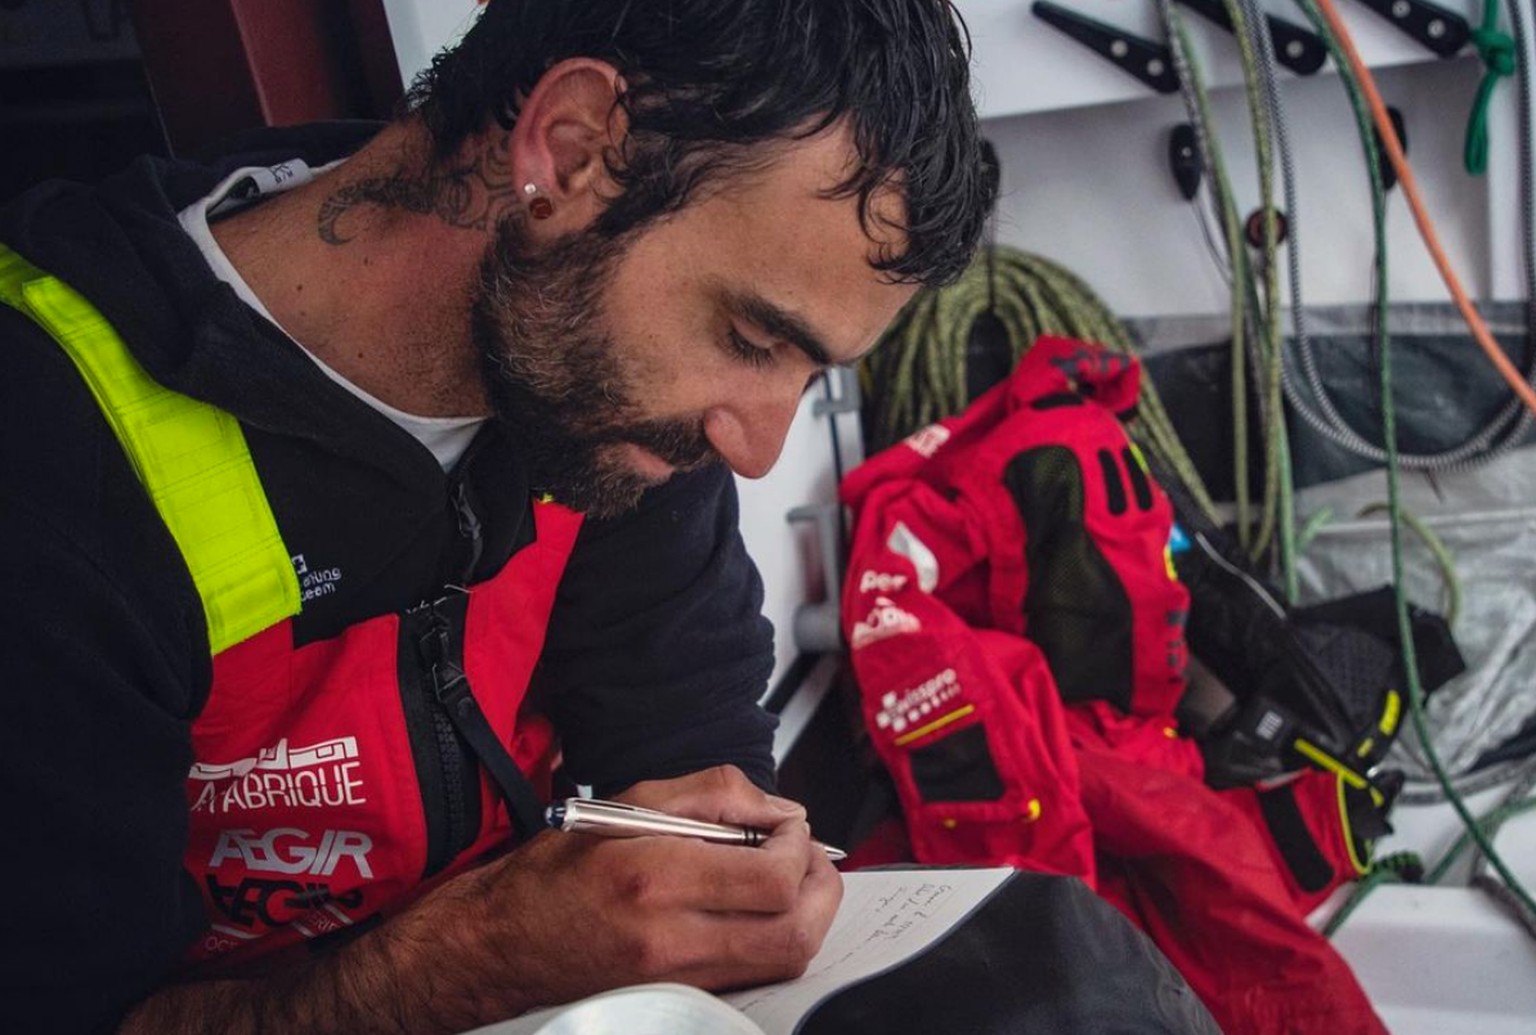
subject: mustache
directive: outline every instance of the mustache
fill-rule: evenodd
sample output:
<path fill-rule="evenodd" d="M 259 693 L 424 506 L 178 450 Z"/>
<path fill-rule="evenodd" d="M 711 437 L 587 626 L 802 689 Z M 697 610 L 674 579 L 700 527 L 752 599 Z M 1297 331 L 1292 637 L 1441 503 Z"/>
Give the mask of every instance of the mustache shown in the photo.
<path fill-rule="evenodd" d="M 617 442 L 628 442 L 640 446 L 680 471 L 694 470 L 720 460 L 719 455 L 704 433 L 702 422 L 683 419 L 663 419 L 631 423 L 615 429 L 605 437 Z"/>

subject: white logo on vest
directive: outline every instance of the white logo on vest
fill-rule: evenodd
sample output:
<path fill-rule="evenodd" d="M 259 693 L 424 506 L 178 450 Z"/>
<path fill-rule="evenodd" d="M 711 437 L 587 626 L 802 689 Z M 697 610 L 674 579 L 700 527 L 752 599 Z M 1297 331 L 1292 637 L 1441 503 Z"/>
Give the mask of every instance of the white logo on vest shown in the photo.
<path fill-rule="evenodd" d="M 299 580 L 301 592 L 301 602 L 306 603 L 317 598 L 334 594 L 338 589 L 343 576 L 338 566 L 310 568 L 304 554 L 300 553 L 290 557 Z"/>
<path fill-rule="evenodd" d="M 355 737 L 341 737 L 290 750 L 286 738 L 254 755 L 223 764 L 195 762 L 188 773 L 189 780 L 202 784 L 191 811 L 218 814 L 278 807 L 295 808 L 323 808 L 367 804 L 359 774 L 358 748 Z"/>

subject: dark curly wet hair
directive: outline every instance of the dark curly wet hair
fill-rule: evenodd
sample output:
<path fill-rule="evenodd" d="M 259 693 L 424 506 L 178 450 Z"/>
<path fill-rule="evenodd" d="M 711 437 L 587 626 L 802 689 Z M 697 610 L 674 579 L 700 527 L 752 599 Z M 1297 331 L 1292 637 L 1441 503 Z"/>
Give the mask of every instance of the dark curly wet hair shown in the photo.
<path fill-rule="evenodd" d="M 602 215 L 595 230 L 611 238 L 684 206 L 702 185 L 764 165 L 776 152 L 762 145 L 807 137 L 846 119 L 861 161 L 830 196 L 858 198 L 861 218 L 870 230 L 872 195 L 890 185 L 904 198 L 903 248 L 879 253 L 873 264 L 893 279 L 935 286 L 958 277 L 975 249 L 996 188 L 983 172 L 977 120 L 969 92 L 969 37 L 948 0 L 492 0 L 458 46 L 439 55 L 412 85 L 404 105 L 429 128 L 438 161 L 456 154 L 464 140 L 495 122 L 511 126 L 522 98 L 550 65 L 570 57 L 593 57 L 615 65 L 627 85 L 619 100 L 628 115 L 629 135 L 620 153 L 609 156 L 610 170 L 623 191 Z"/>

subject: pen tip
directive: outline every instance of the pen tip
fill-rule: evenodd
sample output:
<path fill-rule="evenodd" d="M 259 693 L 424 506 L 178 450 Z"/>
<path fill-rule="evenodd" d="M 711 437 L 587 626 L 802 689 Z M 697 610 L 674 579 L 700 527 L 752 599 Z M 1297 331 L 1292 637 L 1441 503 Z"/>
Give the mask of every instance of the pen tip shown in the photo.
<path fill-rule="evenodd" d="M 547 826 L 557 828 L 563 825 L 565 817 L 565 806 L 558 804 L 547 806 L 545 813 L 545 821 Z"/>

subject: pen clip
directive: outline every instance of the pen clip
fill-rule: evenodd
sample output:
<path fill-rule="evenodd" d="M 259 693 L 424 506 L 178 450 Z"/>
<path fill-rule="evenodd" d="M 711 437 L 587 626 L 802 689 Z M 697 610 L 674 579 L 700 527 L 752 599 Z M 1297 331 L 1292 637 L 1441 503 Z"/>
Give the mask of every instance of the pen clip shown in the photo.
<path fill-rule="evenodd" d="M 584 808 L 596 807 L 600 809 L 655 816 L 662 816 L 667 814 L 656 810 L 612 800 L 595 798 L 569 798 L 566 803 L 579 803 Z"/>
<path fill-rule="evenodd" d="M 683 823 L 709 825 L 708 822 L 678 815 L 664 811 L 607 799 L 593 798 L 574 798 L 566 800 L 570 804 L 576 804 L 580 810 L 588 814 L 617 814 L 634 817 L 648 817 Z"/>
<path fill-rule="evenodd" d="M 642 816 L 649 817 L 663 817 L 664 813 L 634 805 L 604 799 L 569 797 L 548 806 L 545 811 L 546 825 L 563 830 L 571 829 L 571 825 L 579 815 L 612 815 L 617 814 L 630 817 Z"/>

